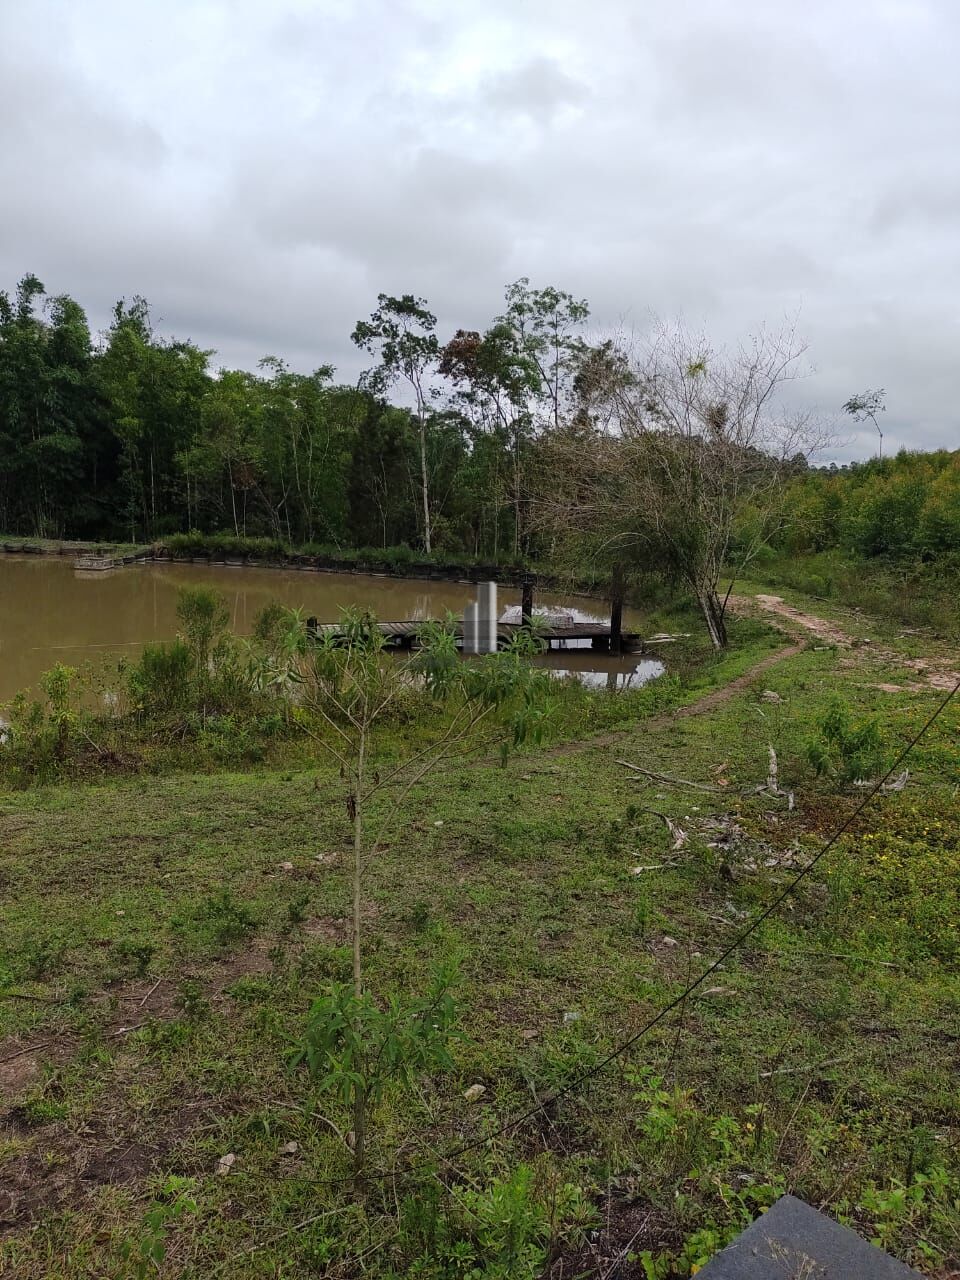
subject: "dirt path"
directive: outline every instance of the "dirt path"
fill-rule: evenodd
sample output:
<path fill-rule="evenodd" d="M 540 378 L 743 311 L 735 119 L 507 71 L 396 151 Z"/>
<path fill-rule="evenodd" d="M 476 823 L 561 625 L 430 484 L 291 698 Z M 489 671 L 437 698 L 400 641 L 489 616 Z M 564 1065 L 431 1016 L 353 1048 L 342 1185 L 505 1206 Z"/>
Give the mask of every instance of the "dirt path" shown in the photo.
<path fill-rule="evenodd" d="M 680 708 L 669 716 L 659 717 L 651 723 L 663 725 L 673 719 L 703 714 L 712 710 L 749 688 L 760 675 L 781 662 L 802 652 L 803 645 L 791 644 L 768 656 L 725 685 L 702 696 L 695 701 Z"/>
<path fill-rule="evenodd" d="M 754 597 L 732 596 L 729 605 L 737 613 L 760 613 L 782 620 L 784 632 L 797 636 L 813 636 L 827 644 L 856 653 L 840 661 L 840 666 L 872 666 L 899 667 L 904 671 L 904 679 L 898 682 L 873 682 L 870 686 L 885 692 L 926 692 L 932 689 L 947 691 L 954 688 L 960 680 L 956 652 L 914 658 L 908 657 L 887 646 L 877 645 L 868 640 L 853 638 L 836 623 L 792 606 L 777 595 L 759 594 Z"/>
<path fill-rule="evenodd" d="M 803 645 L 791 644 L 769 655 L 729 682 L 670 712 L 658 715 L 642 722 L 644 730 L 655 730 L 665 727 L 675 720 L 708 713 L 745 690 L 761 675 L 779 663 L 800 653 Z M 627 729 L 621 729 L 587 738 L 562 743 L 543 749 L 541 755 L 549 757 L 562 757 L 597 747 L 604 747 L 618 743 L 635 731 L 635 727 Z"/>
<path fill-rule="evenodd" d="M 790 630 L 810 633 L 825 642 L 843 648 L 852 647 L 853 643 L 850 637 L 835 624 L 799 609 L 786 603 L 783 598 L 775 595 L 759 594 L 752 598 L 763 612 L 776 615 L 791 624 Z M 729 604 L 738 612 L 749 611 L 751 599 L 743 597 L 732 597 Z"/>

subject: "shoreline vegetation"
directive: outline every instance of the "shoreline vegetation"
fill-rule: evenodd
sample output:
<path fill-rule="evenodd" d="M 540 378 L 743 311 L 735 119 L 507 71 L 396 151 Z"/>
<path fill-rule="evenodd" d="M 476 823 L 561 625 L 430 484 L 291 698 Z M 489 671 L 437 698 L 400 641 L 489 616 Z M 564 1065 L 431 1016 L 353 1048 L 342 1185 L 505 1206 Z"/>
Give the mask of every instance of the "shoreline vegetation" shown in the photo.
<path fill-rule="evenodd" d="M 115 554 L 129 564 L 138 561 L 164 561 L 288 569 L 299 569 L 431 579 L 436 578 L 471 581 L 495 580 L 510 585 L 520 585 L 526 578 L 545 589 L 567 588 L 582 594 L 595 590 L 603 583 L 596 575 L 580 579 L 524 561 L 495 563 L 481 557 L 438 553 L 428 556 L 405 545 L 383 548 L 340 548 L 309 544 L 298 546 L 270 538 L 195 533 L 177 534 L 155 542 L 135 544 L 103 540 L 38 539 L 0 535 L 0 549 L 6 553 L 67 556 Z"/>
<path fill-rule="evenodd" d="M 110 657 L 75 668 L 58 663 L 40 677 L 35 691 L 23 691 L 3 706 L 7 734 L 0 755 L 0 782 L 20 787 L 61 778 L 160 772 L 172 768 L 254 767 L 269 761 L 309 758 L 313 748 L 306 739 L 298 700 L 301 681 L 296 671 L 307 653 L 320 652 L 331 636 L 310 639 L 304 611 L 267 603 L 254 621 L 249 637 L 232 633 L 221 593 L 214 589 L 197 585 L 179 589 L 177 636 L 143 646 L 138 656 Z M 548 681 L 550 694 L 542 731 L 545 741 L 557 743 L 623 727 L 640 717 L 674 708 L 735 677 L 780 644 L 778 633 L 760 618 L 743 617 L 733 624 L 738 647 L 716 655 L 698 628 L 689 602 L 669 598 L 659 606 L 648 603 L 646 615 L 653 632 L 675 635 L 666 672 L 639 687 L 622 689 L 610 697 L 587 689 L 574 678 Z M 397 727 L 398 741 L 426 739 L 443 728 L 429 700 L 420 698 Z M 424 621 L 422 643 L 438 633 L 453 635 L 440 619 Z M 346 609 L 336 643 L 349 636 L 355 611 Z M 368 630 L 376 620 L 371 612 L 357 614 Z M 324 734 L 331 726 L 319 721 L 310 732 Z M 534 631 L 527 660 L 539 647 Z"/>

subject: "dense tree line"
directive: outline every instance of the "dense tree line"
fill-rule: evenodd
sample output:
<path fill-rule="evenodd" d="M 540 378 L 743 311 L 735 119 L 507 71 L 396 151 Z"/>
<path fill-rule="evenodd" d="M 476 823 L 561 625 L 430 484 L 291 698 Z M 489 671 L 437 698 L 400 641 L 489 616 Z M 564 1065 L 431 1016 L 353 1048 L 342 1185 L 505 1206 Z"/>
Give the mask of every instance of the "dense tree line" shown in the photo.
<path fill-rule="evenodd" d="M 895 457 L 846 466 L 811 469 L 793 481 L 787 492 L 782 530 L 777 541 L 787 550 L 800 553 L 837 550 L 862 558 L 884 558 L 894 561 L 939 559 L 960 551 L 960 451 L 939 451 L 927 453 L 902 451 Z"/>
<path fill-rule="evenodd" d="M 94 336 L 82 307 L 67 295 L 49 295 L 35 275 L 26 275 L 11 296 L 0 292 L 0 529 L 11 534 L 145 540 L 192 529 L 278 537 L 293 543 L 453 549 L 496 557 L 531 553 L 528 489 L 541 432 L 564 413 L 586 347 L 578 332 L 588 314 L 587 305 L 556 289 L 533 289 L 525 278 L 507 289 L 505 310 L 484 333 L 460 330 L 442 345 L 435 318 L 422 298 L 381 296 L 370 318 L 358 323 L 352 337 L 373 364 L 355 386 L 338 383 L 329 364 L 302 375 L 271 355 L 253 372 L 212 366 L 213 353 L 155 332 L 146 300 L 118 301 L 108 330 Z"/>
<path fill-rule="evenodd" d="M 507 288 L 503 312 L 483 332 L 460 329 L 443 342 L 424 298 L 382 296 L 351 336 L 370 364 L 355 386 L 338 383 L 329 364 L 300 375 L 275 356 L 263 359 L 255 372 L 213 367 L 211 351 L 155 332 L 146 300 L 119 301 L 106 332 L 93 335 L 82 307 L 68 295 L 49 296 L 36 276 L 26 275 L 11 296 L 0 294 L 0 532 L 33 536 L 150 540 L 186 531 L 270 537 L 304 547 L 408 547 L 500 559 L 535 556 L 571 562 L 617 581 L 652 568 L 687 584 L 698 600 L 717 644 L 725 641 L 721 576 L 740 570 L 766 544 L 801 553 L 836 549 L 860 557 L 924 560 L 960 551 L 960 453 L 907 453 L 841 469 L 806 466 L 811 434 L 773 408 L 773 394 L 803 351 L 792 335 L 755 340 L 731 355 L 713 350 L 702 336 L 664 329 L 646 352 L 583 338 L 588 304 L 552 287 L 536 289 L 524 278 Z M 883 393 L 851 399 L 846 408 L 876 418 Z"/>

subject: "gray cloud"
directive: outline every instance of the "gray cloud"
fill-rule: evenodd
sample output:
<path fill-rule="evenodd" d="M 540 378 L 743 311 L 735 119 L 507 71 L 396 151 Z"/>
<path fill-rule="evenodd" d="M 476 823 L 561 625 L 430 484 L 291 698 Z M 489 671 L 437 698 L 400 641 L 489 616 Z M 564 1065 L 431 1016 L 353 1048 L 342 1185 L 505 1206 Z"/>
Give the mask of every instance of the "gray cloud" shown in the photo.
<path fill-rule="evenodd" d="M 423 293 L 439 313 L 442 331 L 484 325 L 501 307 L 503 285 L 523 273 L 589 298 L 598 328 L 680 314 L 724 342 L 798 312 L 815 372 L 792 390 L 797 403 L 832 414 L 852 391 L 886 386 L 888 445 L 959 445 L 952 370 L 960 340 L 959 153 L 954 141 L 960 112 L 960 13 L 950 0 L 811 0 L 803 6 L 771 5 L 764 0 L 602 1 L 588 8 L 571 0 L 495 0 L 469 11 L 441 0 L 276 0 L 178 0 L 137 6 L 114 0 L 37 0 L 0 11 L 0 288 L 34 269 L 52 290 L 72 292 L 101 326 L 118 295 L 145 294 L 164 328 L 217 350 L 220 362 L 250 365 L 270 351 L 305 369 L 330 360 L 350 379 L 360 367 L 348 333 L 381 291 Z M 874 452 L 872 433 L 852 428 L 845 457 Z"/>
<path fill-rule="evenodd" d="M 556 61 L 539 55 L 519 66 L 487 76 L 480 87 L 479 95 L 497 114 L 526 116 L 533 121 L 550 124 L 565 108 L 576 108 L 590 96 L 586 86 L 566 73 Z"/>

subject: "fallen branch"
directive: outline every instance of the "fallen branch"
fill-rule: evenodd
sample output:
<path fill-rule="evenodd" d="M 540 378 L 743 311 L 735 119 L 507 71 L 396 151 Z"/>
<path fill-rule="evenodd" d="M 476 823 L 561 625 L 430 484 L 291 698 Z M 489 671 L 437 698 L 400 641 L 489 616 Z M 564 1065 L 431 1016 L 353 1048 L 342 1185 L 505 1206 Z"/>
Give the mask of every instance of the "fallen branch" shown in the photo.
<path fill-rule="evenodd" d="M 683 847 L 687 840 L 687 832 L 667 815 L 660 811 L 649 808 L 642 808 L 643 812 L 659 818 L 664 822 L 673 839 L 672 852 L 677 852 Z"/>
<path fill-rule="evenodd" d="M 650 779 L 664 784 L 688 788 L 711 793 L 721 789 L 713 785 L 690 781 L 664 774 L 644 768 L 622 759 L 617 759 L 616 763 Z"/>
<path fill-rule="evenodd" d="M 208 1272 L 209 1277 L 222 1274 L 224 1269 L 239 1260 L 273 1246 L 290 1235 L 301 1231 L 319 1221 L 349 1211 L 352 1207 L 352 1203 L 320 1212 L 302 1220 L 250 1246 L 230 1255 Z M 352 1263 L 357 1263 L 385 1246 L 389 1242 L 386 1238 L 349 1259 Z"/>
<path fill-rule="evenodd" d="M 753 789 L 751 794 L 769 795 L 786 800 L 788 809 L 792 811 L 794 807 L 794 793 L 781 788 L 779 784 L 779 771 L 777 755 L 772 743 L 768 748 L 769 757 L 767 781 Z"/>
<path fill-rule="evenodd" d="M 44 1042 L 37 1044 L 28 1045 L 12 1054 L 0 1059 L 1 1066 L 29 1053 L 35 1052 L 50 1047 L 53 1042 Z"/>
<path fill-rule="evenodd" d="M 910 775 L 908 769 L 904 769 L 899 775 L 889 781 L 882 784 L 881 790 L 885 792 L 898 792 L 904 790 Z M 859 779 L 854 782 L 854 786 L 860 788 L 868 788 L 875 785 L 874 780 L 865 780 Z"/>
<path fill-rule="evenodd" d="M 142 1008 L 157 989 L 163 980 L 162 976 L 155 983 L 139 1003 L 138 1007 Z"/>
<path fill-rule="evenodd" d="M 637 1240 L 646 1228 L 652 1214 L 648 1213 L 639 1227 L 601 1275 L 599 1280 L 611 1280 L 619 1272 L 621 1264 L 624 1262 Z"/>
<path fill-rule="evenodd" d="M 120 1028 L 107 1034 L 106 1038 L 117 1038 L 144 1028 L 150 1024 L 146 1021 L 140 1023 Z"/>
<path fill-rule="evenodd" d="M 816 956 L 826 958 L 854 961 L 869 966 L 884 967 L 901 970 L 909 967 L 897 962 L 886 961 L 854 953 L 841 953 L 819 949 L 801 949 L 787 950 L 772 948 L 763 948 L 753 947 L 752 950 L 761 954 L 780 955 L 788 958 L 796 956 Z"/>

